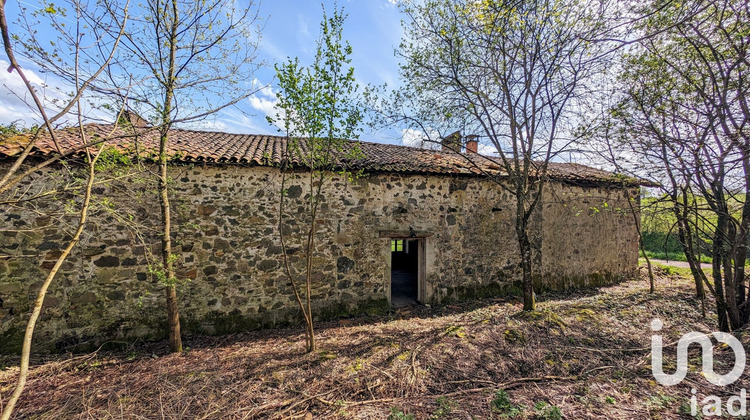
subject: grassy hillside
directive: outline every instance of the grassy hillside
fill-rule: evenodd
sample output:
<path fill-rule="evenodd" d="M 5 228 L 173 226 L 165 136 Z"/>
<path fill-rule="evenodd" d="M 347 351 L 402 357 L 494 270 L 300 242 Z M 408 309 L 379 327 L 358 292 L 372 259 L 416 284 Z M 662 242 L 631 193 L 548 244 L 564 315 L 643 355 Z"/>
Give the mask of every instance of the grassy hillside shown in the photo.
<path fill-rule="evenodd" d="M 675 216 L 672 211 L 671 204 L 657 197 L 646 197 L 641 200 L 641 227 L 645 250 L 649 257 L 669 260 L 682 261 L 686 260 L 679 242 Z M 714 215 L 708 210 L 705 199 L 696 196 L 690 200 L 695 203 L 699 215 L 694 222 L 702 231 L 710 232 L 716 219 Z M 701 235 L 697 250 L 700 254 L 703 262 L 710 262 L 712 241 L 710 235 Z M 730 205 L 739 219 L 741 203 L 730 199 Z"/>

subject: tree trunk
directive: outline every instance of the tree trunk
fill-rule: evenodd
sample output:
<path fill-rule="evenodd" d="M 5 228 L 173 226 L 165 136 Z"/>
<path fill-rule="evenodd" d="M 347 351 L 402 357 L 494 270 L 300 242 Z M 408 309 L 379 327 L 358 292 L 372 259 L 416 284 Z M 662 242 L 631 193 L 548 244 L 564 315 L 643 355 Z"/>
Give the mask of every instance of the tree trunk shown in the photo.
<path fill-rule="evenodd" d="M 160 169 L 159 182 L 159 191 L 162 221 L 162 262 L 166 283 L 166 296 L 168 319 L 168 326 L 170 347 L 170 351 L 178 353 L 182 351 L 182 347 L 179 314 L 177 302 L 176 282 L 176 278 L 174 270 L 174 259 L 172 255 L 171 232 L 171 225 L 170 204 L 168 194 L 168 189 L 167 156 L 166 149 L 168 138 L 167 132 L 168 128 L 164 128 L 161 137 L 161 142 L 159 162 Z"/>
<path fill-rule="evenodd" d="M 696 289 L 696 297 L 701 300 L 705 299 L 706 295 L 704 284 L 705 279 L 705 275 L 702 269 L 700 258 L 696 257 L 690 225 L 688 218 L 689 213 L 688 209 L 687 196 L 690 190 L 682 189 L 682 205 L 679 201 L 678 193 L 674 192 L 671 196 L 672 204 L 672 209 L 676 219 L 678 228 L 678 237 L 693 276 Z"/>
<path fill-rule="evenodd" d="M 307 244 L 306 279 L 306 307 L 302 310 L 306 310 L 307 336 L 307 352 L 310 353 L 316 351 L 317 347 L 315 337 L 312 312 L 311 303 L 312 273 L 312 256 L 314 252 L 314 239 L 316 223 L 315 222 L 315 212 L 313 212 L 313 219 L 311 223 Z"/>
<path fill-rule="evenodd" d="M 713 245 L 712 252 L 713 256 L 712 263 L 712 275 L 714 282 L 714 286 L 716 293 L 716 306 L 719 328 L 721 332 L 730 332 L 729 321 L 727 315 L 727 307 L 724 286 L 724 281 L 722 275 L 722 263 L 724 259 L 724 236 L 726 228 L 726 218 L 722 215 L 718 213 L 716 229 L 713 238 Z"/>
<path fill-rule="evenodd" d="M 168 76 L 165 87 L 163 108 L 161 118 L 162 125 L 160 135 L 159 164 L 160 173 L 159 178 L 159 191 L 162 221 L 162 262 L 166 283 L 166 299 L 167 303 L 170 350 L 177 353 L 182 352 L 181 332 L 177 300 L 176 283 L 177 279 L 174 270 L 174 258 L 172 254 L 170 205 L 168 193 L 168 174 L 167 169 L 169 133 L 171 127 L 175 82 L 176 84 L 176 68 L 177 32 L 179 24 L 178 4 L 176 0 L 172 0 L 171 5 L 172 11 L 169 43 L 170 49 L 168 64 Z"/>
<path fill-rule="evenodd" d="M 523 280 L 523 296 L 524 302 L 523 311 L 533 311 L 536 309 L 536 305 L 533 287 L 532 265 L 531 258 L 531 248 L 527 237 L 521 241 L 522 263 L 521 261 Z M 529 236 L 525 233 L 524 236 Z"/>
<path fill-rule="evenodd" d="M 179 353 L 183 351 L 181 339 L 181 329 L 177 304 L 178 300 L 177 301 L 176 285 L 171 285 L 166 288 L 167 303 L 170 351 L 175 353 Z"/>
<path fill-rule="evenodd" d="M 750 311 L 747 306 L 747 297 L 745 274 L 745 265 L 748 249 L 748 242 L 750 226 L 750 158 L 743 148 L 743 164 L 745 187 L 745 193 L 740 224 L 737 239 L 734 269 L 737 304 L 740 309 L 741 324 L 744 325 L 748 323 L 750 316 Z"/>
<path fill-rule="evenodd" d="M 279 203 L 278 227 L 284 266 L 286 273 L 292 287 L 294 294 L 304 318 L 306 335 L 306 352 L 312 352 L 311 347 L 315 347 L 313 324 L 311 313 L 309 313 L 303 301 L 294 276 L 290 263 L 285 239 L 283 226 L 284 214 L 284 207 L 286 192 L 285 186 L 286 176 L 284 167 L 282 165 L 281 172 L 281 191 Z M 310 337 L 313 337 L 311 342 Z"/>
<path fill-rule="evenodd" d="M 639 244 L 639 248 L 643 257 L 646 261 L 648 274 L 649 278 L 649 287 L 650 293 L 655 293 L 655 282 L 652 265 L 650 259 L 646 253 L 641 227 L 640 213 L 636 211 L 636 207 L 634 206 L 630 197 L 628 195 L 628 201 L 629 207 L 635 223 L 635 227 L 638 238 Z M 640 197 L 638 197 L 639 201 L 640 206 Z"/>
<path fill-rule="evenodd" d="M 317 228 L 317 219 L 318 204 L 322 196 L 323 174 L 321 170 L 319 179 L 317 181 L 317 189 L 314 184 L 314 172 L 311 167 L 310 176 L 310 196 L 311 204 L 310 213 L 311 219 L 310 224 L 310 228 L 307 240 L 306 290 L 306 304 L 308 328 L 307 352 L 310 353 L 317 350 L 317 345 L 314 330 L 312 310 L 311 305 L 312 283 L 312 269 L 313 271 L 312 256 L 314 253 L 315 235 Z"/>
<path fill-rule="evenodd" d="M 524 311 L 534 311 L 536 307 L 533 285 L 532 266 L 532 252 L 531 245 L 528 234 L 528 214 L 525 209 L 524 203 L 524 199 L 519 192 L 517 198 L 516 232 L 517 234 L 521 261 L 523 288 L 523 299 L 524 303 L 523 308 Z"/>
<path fill-rule="evenodd" d="M 639 234 L 639 247 L 644 258 L 646 262 L 648 275 L 649 279 L 649 293 L 655 293 L 655 280 L 653 272 L 653 268 L 650 259 L 646 253 L 645 246 L 643 243 L 642 235 Z"/>
<path fill-rule="evenodd" d="M 696 297 L 699 299 L 704 299 L 706 294 L 703 279 L 701 260 L 695 255 L 692 238 L 690 231 L 689 223 L 681 216 L 677 216 L 681 219 L 678 220 L 678 236 L 683 247 L 683 252 L 684 252 L 693 276 L 696 290 Z"/>
<path fill-rule="evenodd" d="M 2 409 L 2 416 L 0 416 L 0 420 L 9 420 L 14 409 L 25 387 L 27 381 L 31 350 L 33 336 L 36 324 L 43 308 L 43 304 L 49 287 L 54 279 L 60 268 L 79 241 L 85 226 L 91 201 L 92 192 L 92 188 L 95 176 L 95 163 L 99 155 L 92 159 L 89 154 L 89 168 L 87 184 L 86 183 L 84 199 L 82 204 L 77 228 L 72 238 L 57 260 L 54 266 L 48 274 L 38 292 L 25 332 L 22 347 L 19 375 L 15 386 L 14 391 L 6 404 Z"/>

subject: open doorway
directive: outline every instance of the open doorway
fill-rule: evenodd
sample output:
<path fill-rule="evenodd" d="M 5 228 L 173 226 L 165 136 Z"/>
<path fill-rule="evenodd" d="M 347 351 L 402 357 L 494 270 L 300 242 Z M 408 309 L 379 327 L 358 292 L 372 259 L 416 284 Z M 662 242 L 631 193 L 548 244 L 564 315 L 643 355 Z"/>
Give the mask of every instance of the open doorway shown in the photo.
<path fill-rule="evenodd" d="M 395 307 L 412 305 L 418 303 L 419 295 L 419 287 L 421 255 L 422 243 L 422 239 L 394 238 L 391 241 L 391 304 Z"/>

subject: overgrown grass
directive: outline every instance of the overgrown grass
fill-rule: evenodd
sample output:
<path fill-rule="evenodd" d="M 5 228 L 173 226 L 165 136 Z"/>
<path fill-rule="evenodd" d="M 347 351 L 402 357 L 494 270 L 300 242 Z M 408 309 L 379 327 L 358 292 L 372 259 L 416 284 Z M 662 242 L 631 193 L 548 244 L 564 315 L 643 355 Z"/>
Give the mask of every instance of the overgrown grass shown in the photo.
<path fill-rule="evenodd" d="M 662 270 L 663 273 L 669 276 L 674 275 L 682 277 L 686 279 L 693 279 L 692 274 L 689 267 L 677 267 L 673 265 L 667 264 L 657 263 L 653 263 L 654 267 L 657 267 Z M 711 267 L 703 267 L 702 269 L 705 273 L 709 275 L 709 280 L 711 273 Z M 645 260 L 642 258 L 638 261 L 641 265 L 645 264 Z"/>
<path fill-rule="evenodd" d="M 686 262 L 687 260 L 684 253 L 673 253 L 655 252 L 646 250 L 646 254 L 649 258 L 653 259 L 657 259 L 671 261 L 677 261 Z M 709 257 L 701 254 L 701 263 L 711 263 L 712 259 Z"/>
<path fill-rule="evenodd" d="M 663 232 L 643 231 L 642 235 L 644 247 L 646 251 L 646 255 L 650 258 L 663 259 L 673 261 L 687 261 L 681 246 L 676 236 L 672 233 Z M 711 258 L 703 249 L 700 256 L 702 262 L 711 263 Z M 701 248 L 705 248 L 708 244 L 704 244 Z"/>
<path fill-rule="evenodd" d="M 300 328 L 260 331 L 221 337 L 187 337 L 191 351 L 180 355 L 168 354 L 166 343 L 142 343 L 127 352 L 56 358 L 46 356 L 33 364 L 26 394 L 22 396 L 16 418 L 33 418 L 41 420 L 107 418 L 177 418 L 235 419 L 246 418 L 285 418 L 470 419 L 589 419 L 679 419 L 696 383 L 706 395 L 720 393 L 691 368 L 687 382 L 668 388 L 657 384 L 651 371 L 651 321 L 656 318 L 663 320 L 665 342 L 672 343 L 687 331 L 713 331 L 717 323 L 709 300 L 706 318 L 694 296 L 692 280 L 657 270 L 656 293 L 648 293 L 648 281 L 643 278 L 595 290 L 539 294 L 539 311 L 533 314 L 521 313 L 522 303 L 516 299 L 487 299 L 441 306 L 412 308 L 410 313 L 319 324 L 319 353 L 305 354 L 304 331 Z M 17 374 L 17 367 L 0 372 L 0 396 L 8 393 Z M 671 346 L 664 351 L 667 370 L 675 366 L 675 349 Z M 723 364 L 735 363 L 732 352 L 717 352 L 716 359 Z M 750 388 L 748 373 L 736 384 L 736 388 Z M 750 345 L 747 336 L 739 336 L 745 346 Z M 669 267 L 669 273 L 687 272 Z"/>

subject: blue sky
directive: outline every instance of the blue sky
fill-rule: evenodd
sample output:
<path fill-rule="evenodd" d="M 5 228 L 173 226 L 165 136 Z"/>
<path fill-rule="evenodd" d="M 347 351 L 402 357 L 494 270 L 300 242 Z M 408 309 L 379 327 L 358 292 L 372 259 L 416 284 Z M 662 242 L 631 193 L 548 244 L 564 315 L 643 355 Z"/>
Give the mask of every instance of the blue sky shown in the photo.
<path fill-rule="evenodd" d="M 323 11 L 320 2 L 301 0 L 266 0 L 261 3 L 260 14 L 265 20 L 258 57 L 269 64 L 256 73 L 257 84 L 270 86 L 242 103 L 235 109 L 230 109 L 200 125 L 204 128 L 230 132 L 274 134 L 278 131 L 267 123 L 265 116 L 272 111 L 275 91 L 273 63 L 285 61 L 287 57 L 298 57 L 304 65 L 312 61 Z M 401 16 L 394 0 L 339 0 L 338 5 L 344 7 L 348 17 L 345 24 L 344 35 L 353 48 L 352 63 L 355 69 L 355 76 L 361 85 L 369 84 L 380 85 L 386 82 L 391 88 L 398 85 L 398 59 L 393 55 L 402 37 Z M 39 122 L 32 109 L 24 104 L 24 89 L 18 75 L 0 71 L 0 123 L 19 121 L 27 125 Z M 61 97 L 65 88 L 58 86 L 53 77 L 42 74 L 31 63 L 21 60 L 30 78 L 48 98 Z M 402 143 L 400 130 L 373 132 L 366 128 L 360 139 L 364 140 L 397 143 Z M 6 9 L 10 21 L 15 21 L 19 8 L 19 1 L 9 0 Z M 31 9 L 39 7 L 35 1 L 22 0 L 21 4 Z M 324 1 L 323 4 L 330 13 L 335 5 L 334 1 Z M 0 67 L 7 68 L 7 61 L 3 54 L 0 58 Z M 45 28 L 39 28 L 42 36 Z"/>
<path fill-rule="evenodd" d="M 344 29 L 344 38 L 348 40 L 353 49 L 352 62 L 358 82 L 363 86 L 367 84 L 381 85 L 387 83 L 390 88 L 398 85 L 398 60 L 393 53 L 402 38 L 401 15 L 393 0 L 339 0 L 338 5 L 343 6 L 348 16 Z M 261 6 L 261 15 L 267 18 L 260 46 L 260 56 L 269 63 L 282 62 L 289 57 L 298 57 L 303 64 L 309 64 L 313 59 L 323 9 L 320 2 L 296 0 L 266 0 Z M 250 106 L 255 114 L 267 114 L 273 100 L 272 88 L 250 98 Z M 379 132 L 373 133 L 366 129 L 362 140 L 374 140 L 392 143 L 400 143 L 400 131 Z M 258 81 L 264 84 L 272 82 L 274 73 L 272 65 L 258 72 Z M 264 118 L 254 118 L 253 122 L 258 121 L 254 131 L 275 132 L 274 127 L 269 127 Z M 333 10 L 334 1 L 323 1 L 329 16 Z"/>

